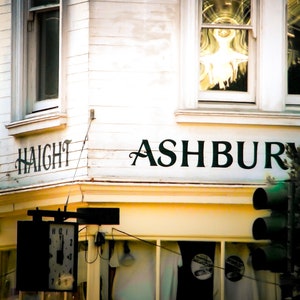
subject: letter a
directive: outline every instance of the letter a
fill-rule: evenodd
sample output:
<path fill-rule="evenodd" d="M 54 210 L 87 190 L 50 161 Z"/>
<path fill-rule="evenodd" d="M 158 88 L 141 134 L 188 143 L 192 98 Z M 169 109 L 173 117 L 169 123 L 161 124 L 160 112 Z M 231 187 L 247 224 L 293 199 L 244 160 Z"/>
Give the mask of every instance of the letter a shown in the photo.
<path fill-rule="evenodd" d="M 135 158 L 132 164 L 132 165 L 136 165 L 136 161 L 138 157 L 144 158 L 148 157 L 150 164 L 150 166 L 157 166 L 150 146 L 148 140 L 142 140 L 142 143 L 138 151 L 139 152 L 131 152 L 129 155 L 130 158 L 135 155 Z M 146 151 L 146 152 L 142 153 L 142 148 L 144 147 Z"/>

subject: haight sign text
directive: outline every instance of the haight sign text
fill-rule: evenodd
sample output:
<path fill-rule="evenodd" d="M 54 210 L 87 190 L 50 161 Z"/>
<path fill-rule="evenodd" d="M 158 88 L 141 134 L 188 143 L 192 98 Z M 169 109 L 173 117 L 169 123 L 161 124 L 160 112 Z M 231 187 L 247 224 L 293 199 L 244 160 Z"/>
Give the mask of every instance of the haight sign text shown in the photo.
<path fill-rule="evenodd" d="M 18 158 L 15 163 L 15 166 L 18 170 L 18 174 L 26 174 L 31 172 L 31 171 L 35 172 L 46 171 L 50 169 L 65 167 L 69 166 L 69 146 L 72 141 L 67 139 L 62 142 L 42 145 L 38 145 L 37 147 L 23 148 L 18 148 Z"/>

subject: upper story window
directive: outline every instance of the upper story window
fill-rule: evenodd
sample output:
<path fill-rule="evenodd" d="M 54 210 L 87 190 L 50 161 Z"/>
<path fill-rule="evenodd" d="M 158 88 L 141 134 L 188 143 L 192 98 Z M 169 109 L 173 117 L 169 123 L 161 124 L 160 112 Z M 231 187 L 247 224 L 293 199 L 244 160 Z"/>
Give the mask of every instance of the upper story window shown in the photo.
<path fill-rule="evenodd" d="M 28 106 L 27 113 L 39 111 L 55 107 L 57 107 L 58 103 L 50 100 L 58 99 L 59 93 L 59 41 L 60 31 L 59 0 L 48 0 L 40 1 L 34 0 L 29 2 L 29 6 L 27 22 L 27 76 L 28 80 L 27 91 L 27 96 Z"/>
<path fill-rule="evenodd" d="M 12 123 L 6 126 L 12 135 L 26 134 L 32 132 L 52 128 L 65 126 L 66 122 L 66 117 L 63 112 L 62 93 L 63 68 L 62 67 L 63 57 L 63 47 L 62 43 L 64 34 L 63 27 L 63 11 L 67 11 L 63 7 L 67 1 L 53 0 L 26 0 L 22 1 L 12 1 L 12 101 Z"/>
<path fill-rule="evenodd" d="M 287 48 L 287 55 L 288 77 L 288 87 L 289 103 L 297 103 L 297 99 L 299 105 L 300 89 L 300 83 L 299 85 L 300 79 L 300 22 L 299 18 L 300 14 L 300 5 L 299 1 L 293 0 L 288 0 L 287 11 L 287 41 L 288 39 Z"/>
<path fill-rule="evenodd" d="M 177 122 L 247 124 L 292 125 L 299 126 L 300 94 L 299 82 L 300 76 L 300 24 L 299 20 L 300 6 L 296 0 L 186 0 L 181 0 L 180 67 L 180 98 L 179 108 L 176 112 L 176 118 Z"/>
<path fill-rule="evenodd" d="M 250 0 L 206 0 L 199 3 L 199 63 L 200 67 L 199 72 L 199 100 L 253 101 L 254 71 L 254 67 L 249 64 L 255 64 L 253 31 L 252 18 L 253 13 Z"/>

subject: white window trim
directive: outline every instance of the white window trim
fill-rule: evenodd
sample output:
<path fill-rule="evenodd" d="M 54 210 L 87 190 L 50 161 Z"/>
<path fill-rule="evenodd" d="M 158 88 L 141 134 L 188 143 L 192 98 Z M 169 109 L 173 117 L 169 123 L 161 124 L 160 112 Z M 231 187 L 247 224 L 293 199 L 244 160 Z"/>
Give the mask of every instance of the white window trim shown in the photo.
<path fill-rule="evenodd" d="M 47 130 L 60 129 L 65 127 L 67 120 L 65 111 L 64 94 L 62 87 L 64 86 L 64 67 L 63 63 L 64 51 L 64 44 L 60 42 L 59 57 L 59 99 L 45 100 L 42 106 L 34 108 L 42 111 L 34 113 L 28 111 L 27 104 L 27 71 L 26 29 L 24 25 L 26 16 L 24 12 L 28 10 L 28 1 L 12 1 L 13 18 L 12 57 L 12 102 L 11 123 L 6 125 L 9 135 L 24 135 Z M 66 24 L 66 1 L 61 1 L 60 6 L 60 41 L 66 40 L 65 35 L 64 24 Z M 33 109 L 33 102 L 29 104 Z"/>
<path fill-rule="evenodd" d="M 260 33 L 257 39 L 257 49 L 256 51 L 258 59 L 256 67 L 256 102 L 252 104 L 250 103 L 202 102 L 198 102 L 198 46 L 197 44 L 198 0 L 181 0 L 181 17 L 180 46 L 179 105 L 178 109 L 175 113 L 175 118 L 178 123 L 209 123 L 232 124 L 276 125 L 289 126 L 300 126 L 300 106 L 294 106 L 288 105 L 296 103 L 288 100 L 286 93 L 287 78 L 286 73 L 286 69 L 281 67 L 286 65 L 286 48 L 285 50 L 286 32 L 281 29 L 286 28 L 285 23 L 285 3 L 281 0 L 270 0 L 258 1 L 258 19 L 253 22 L 257 24 L 257 29 Z M 274 42 L 282 40 L 282 48 L 274 49 L 274 43 L 262 37 L 268 34 Z M 283 13 L 275 17 L 272 13 L 273 8 Z M 256 30 L 253 35 L 256 36 Z"/>

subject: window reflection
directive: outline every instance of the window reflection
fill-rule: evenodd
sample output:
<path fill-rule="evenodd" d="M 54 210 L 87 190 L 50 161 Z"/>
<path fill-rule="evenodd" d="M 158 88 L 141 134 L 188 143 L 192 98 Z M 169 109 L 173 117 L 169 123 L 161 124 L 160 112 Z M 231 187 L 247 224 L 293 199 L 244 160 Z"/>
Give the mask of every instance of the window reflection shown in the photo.
<path fill-rule="evenodd" d="M 228 18 L 233 20 L 239 24 L 250 24 L 250 0 L 239 1 L 241 0 L 207 0 L 202 2 L 203 3 L 202 8 L 202 13 L 203 23 L 215 23 L 218 18 Z"/>
<path fill-rule="evenodd" d="M 220 90 L 247 91 L 248 53 L 248 29 L 239 29 L 241 24 L 245 26 L 250 25 L 250 1 L 218 0 L 211 0 L 209 1 L 203 1 L 201 18 L 202 18 L 202 25 L 200 35 L 200 90 Z"/>
<path fill-rule="evenodd" d="M 246 38 L 247 34 L 247 30 L 221 29 L 203 29 L 202 32 L 201 46 L 200 65 L 201 63 L 200 72 L 200 84 L 201 90 L 226 90 L 247 91 L 247 69 L 248 57 L 247 42 Z"/>

